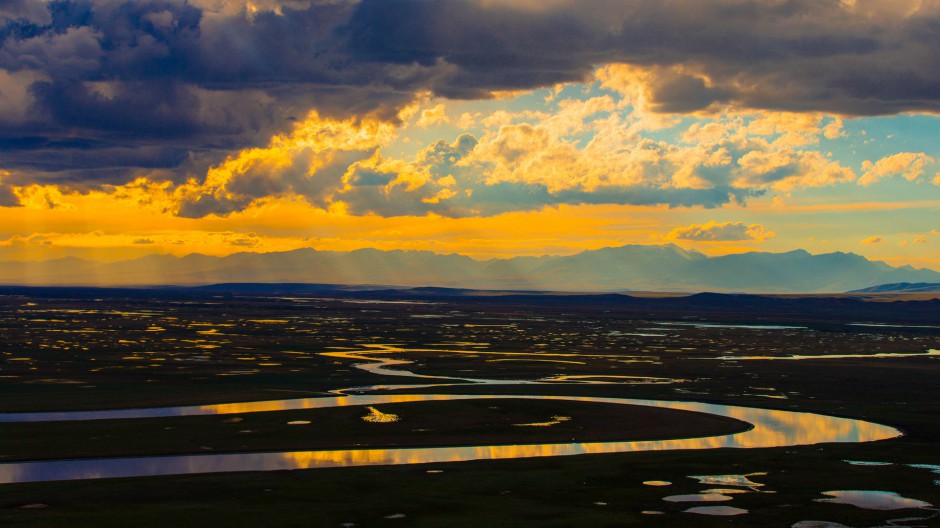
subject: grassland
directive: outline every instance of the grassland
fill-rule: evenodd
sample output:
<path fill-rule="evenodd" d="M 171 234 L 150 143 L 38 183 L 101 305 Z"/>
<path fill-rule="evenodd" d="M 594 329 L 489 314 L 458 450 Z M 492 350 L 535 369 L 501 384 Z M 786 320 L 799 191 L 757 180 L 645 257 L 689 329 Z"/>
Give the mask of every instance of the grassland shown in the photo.
<path fill-rule="evenodd" d="M 815 502 L 823 491 L 841 489 L 886 490 L 940 505 L 939 475 L 906 464 L 940 464 L 940 358 L 917 357 L 826 359 L 825 355 L 917 354 L 940 346 L 940 330 L 920 320 L 907 326 L 855 326 L 886 321 L 849 313 L 821 318 L 818 314 L 717 312 L 696 316 L 687 312 L 622 309 L 579 303 L 537 303 L 452 299 L 395 304 L 338 299 L 110 297 L 73 295 L 66 297 L 3 296 L 0 325 L 4 345 L 0 362 L 0 411 L 27 411 L 137 407 L 263 400 L 324 395 L 330 390 L 376 384 L 411 384 L 417 380 L 369 373 L 324 352 L 393 344 L 402 350 L 381 355 L 415 362 L 404 367 L 424 375 L 513 380 L 549 380 L 564 376 L 591 376 L 608 384 L 548 382 L 536 385 L 463 385 L 422 389 L 429 392 L 604 395 L 617 397 L 690 400 L 814 412 L 865 419 L 898 427 L 906 433 L 900 439 L 862 444 L 831 444 L 771 449 L 664 452 L 407 466 L 0 485 L 0 526 L 328 526 L 634 526 L 789 526 L 800 520 L 821 519 L 853 526 L 882 526 L 888 519 L 925 515 L 921 510 L 888 512 Z M 551 442 L 572 438 L 655 437 L 701 433 L 736 425 L 718 420 L 699 422 L 633 414 L 638 410 L 531 400 L 388 406 L 404 420 L 391 425 L 362 422 L 363 408 L 85 423 L 0 424 L 0 455 L 5 460 L 166 453 L 336 447 L 342 445 L 454 445 L 474 438 L 486 443 Z M 708 517 L 681 512 L 693 504 L 663 502 L 663 496 L 703 491 L 692 475 L 755 474 L 763 492 L 735 495 L 729 504 L 750 511 L 739 517 Z M 574 419 L 546 428 L 519 428 L 512 424 L 541 421 L 558 413 Z M 748 356 L 818 355 L 812 360 L 748 360 Z M 890 466 L 855 466 L 845 460 L 892 462 Z M 645 480 L 668 480 L 674 485 L 663 488 L 642 485 Z M 793 328 L 745 328 L 747 322 Z"/>

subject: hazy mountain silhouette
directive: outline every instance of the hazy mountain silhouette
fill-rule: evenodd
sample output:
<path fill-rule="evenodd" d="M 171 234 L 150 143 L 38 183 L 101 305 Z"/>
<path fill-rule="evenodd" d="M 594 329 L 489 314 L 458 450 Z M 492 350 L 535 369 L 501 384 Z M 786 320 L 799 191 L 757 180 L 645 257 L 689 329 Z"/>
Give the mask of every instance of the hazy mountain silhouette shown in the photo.
<path fill-rule="evenodd" d="M 852 291 L 848 293 L 927 293 L 940 292 L 940 283 L 913 283 L 903 282 L 899 283 L 882 284 Z"/>
<path fill-rule="evenodd" d="M 802 250 L 780 253 L 750 253 L 711 257 L 670 244 L 657 246 L 631 245 L 587 251 L 569 256 L 524 257 L 478 261 L 462 255 L 443 255 L 425 251 L 382 251 L 373 249 L 339 252 L 304 249 L 273 253 L 239 253 L 224 257 L 191 254 L 181 258 L 160 254 L 112 263 L 101 263 L 72 258 L 35 262 L 0 262 L 0 283 L 34 285 L 195 285 L 225 282 L 355 284 L 491 289 L 589 291 L 651 290 L 658 291 L 793 292 L 841 292 L 890 283 L 940 282 L 940 272 L 906 266 L 897 268 L 850 253 L 811 254 Z"/>

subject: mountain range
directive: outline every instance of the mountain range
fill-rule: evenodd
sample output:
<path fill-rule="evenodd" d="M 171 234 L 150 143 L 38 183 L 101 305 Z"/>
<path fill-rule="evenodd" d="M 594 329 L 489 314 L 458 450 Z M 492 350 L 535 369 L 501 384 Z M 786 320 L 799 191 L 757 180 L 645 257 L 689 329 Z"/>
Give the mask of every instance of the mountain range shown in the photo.
<path fill-rule="evenodd" d="M 904 282 L 902 283 L 894 283 L 877 285 L 853 291 L 848 293 L 931 293 L 940 292 L 940 283 L 910 283 Z"/>
<path fill-rule="evenodd" d="M 453 288 L 571 291 L 693 291 L 795 293 L 844 292 L 889 283 L 908 283 L 940 282 L 940 273 L 932 270 L 893 266 L 850 253 L 811 254 L 803 250 L 780 253 L 755 252 L 713 257 L 671 245 L 632 245 L 591 250 L 568 256 L 521 257 L 480 261 L 466 256 L 417 251 L 363 249 L 348 252 L 320 251 L 308 248 L 272 253 L 238 253 L 223 257 L 192 254 L 183 257 L 156 255 L 110 263 L 68 258 L 40 262 L 0 261 L 0 285 L 82 285 L 105 286 L 199 285 L 218 283 L 301 283 L 448 287 Z"/>

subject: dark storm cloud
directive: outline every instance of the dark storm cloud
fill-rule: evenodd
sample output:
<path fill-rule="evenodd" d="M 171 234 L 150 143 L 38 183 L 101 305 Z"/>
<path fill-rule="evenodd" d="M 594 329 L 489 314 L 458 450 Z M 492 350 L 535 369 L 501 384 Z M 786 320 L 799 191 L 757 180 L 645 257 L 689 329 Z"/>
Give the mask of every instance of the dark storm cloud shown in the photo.
<path fill-rule="evenodd" d="M 11 21 L 20 20 L 27 23 L 47 24 L 51 21 L 47 10 L 41 3 L 34 0 L 0 0 L 0 21 L 6 20 Z"/>
<path fill-rule="evenodd" d="M 655 111 L 688 112 L 731 101 L 743 107 L 869 115 L 914 111 L 940 112 L 940 1 L 936 0 L 531 0 L 258 0 L 253 7 L 222 0 L 0 0 L 0 96 L 7 100 L 0 107 L 0 168 L 41 173 L 49 181 L 85 179 L 88 186 L 130 178 L 138 168 L 181 168 L 170 177 L 179 181 L 239 148 L 264 144 L 273 133 L 286 130 L 312 108 L 326 116 L 374 116 L 394 120 L 395 112 L 422 90 L 453 98 L 482 98 L 496 90 L 525 89 L 587 79 L 596 66 L 619 61 L 654 69 L 651 98 Z"/>
<path fill-rule="evenodd" d="M 200 173 L 194 159 L 213 164 L 232 150 L 265 143 L 273 133 L 287 129 L 313 107 L 326 115 L 375 115 L 387 119 L 414 94 L 398 91 L 377 79 L 355 81 L 355 68 L 337 54 L 334 31 L 351 8 L 336 2 L 293 2 L 279 11 L 247 12 L 244 8 L 227 11 L 233 3 L 223 2 L 213 11 L 179 0 L 122 2 L 80 0 L 48 3 L 22 1 L 0 10 L 6 24 L 0 32 L 0 93 L 23 93 L 19 106 L 29 110 L 0 113 L 0 167 L 49 173 L 44 179 L 67 181 L 79 176 L 92 179 L 87 184 L 112 183 L 114 172 L 87 169 L 126 169 L 127 179 L 135 168 L 168 168 L 189 162 L 187 168 Z M 37 9 L 47 14 L 46 20 L 36 15 Z M 180 172 L 175 179 L 183 180 L 188 174 Z"/>
<path fill-rule="evenodd" d="M 443 62 L 457 67 L 451 75 L 433 80 L 431 87 L 441 95 L 474 96 L 474 90 L 510 89 L 583 79 L 595 65 L 616 62 L 653 66 L 683 65 L 710 78 L 714 86 L 707 86 L 697 77 L 663 79 L 653 85 L 656 103 L 662 111 L 684 111 L 701 108 L 712 102 L 734 101 L 748 107 L 857 114 L 887 114 L 905 111 L 940 111 L 940 46 L 940 4 L 935 0 L 859 0 L 854 4 L 837 0 L 577 0 L 547 3 L 545 9 L 530 1 L 363 0 L 349 24 L 350 45 L 357 59 L 381 63 L 418 63 L 430 67 Z"/>

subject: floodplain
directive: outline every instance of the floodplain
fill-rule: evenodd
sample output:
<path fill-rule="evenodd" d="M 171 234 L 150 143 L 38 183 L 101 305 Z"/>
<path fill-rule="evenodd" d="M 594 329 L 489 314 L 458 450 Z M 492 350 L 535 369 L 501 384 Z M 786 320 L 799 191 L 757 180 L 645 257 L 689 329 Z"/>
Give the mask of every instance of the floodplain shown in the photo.
<path fill-rule="evenodd" d="M 781 299 L 771 302 L 752 296 L 717 296 L 683 304 L 682 296 L 636 301 L 625 296 L 469 295 L 464 292 L 282 292 L 272 291 L 27 289 L 0 291 L 0 472 L 10 476 L 0 487 L 0 522 L 21 526 L 370 526 L 931 526 L 939 524 L 940 486 L 940 321 L 935 300 L 911 300 Z M 280 465 L 269 471 L 196 471 L 123 478 L 44 477 L 32 483 L 11 468 L 39 461 L 113 464 L 123 457 L 152 457 L 165 468 L 171 458 L 338 451 L 364 453 L 479 446 L 507 455 L 459 462 L 414 460 L 291 470 Z M 704 445 L 712 439 L 740 439 L 763 429 L 747 416 L 702 412 L 709 406 L 764 410 L 777 425 L 802 416 L 808 426 L 774 445 Z M 559 452 L 558 447 L 613 442 L 670 443 L 677 447 L 629 452 Z M 699 411 L 623 403 L 619 400 L 695 403 Z M 77 412 L 118 411 L 114 416 L 68 415 Z M 298 403 L 336 401 L 334 407 Z"/>

